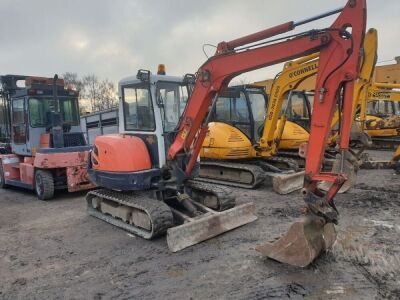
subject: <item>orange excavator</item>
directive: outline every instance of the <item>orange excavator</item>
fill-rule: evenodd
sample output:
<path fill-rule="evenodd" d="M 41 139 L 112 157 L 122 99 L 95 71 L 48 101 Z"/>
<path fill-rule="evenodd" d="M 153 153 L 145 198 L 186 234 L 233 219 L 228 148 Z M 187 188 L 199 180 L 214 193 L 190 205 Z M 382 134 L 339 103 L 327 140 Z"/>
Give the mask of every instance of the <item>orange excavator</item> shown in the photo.
<path fill-rule="evenodd" d="M 341 169 L 335 173 L 320 172 L 331 122 L 337 103 L 341 109 L 340 136 L 340 147 L 342 163 L 349 146 L 354 83 L 357 79 L 366 21 L 366 0 L 349 0 L 345 7 L 297 22 L 292 21 L 227 42 L 219 42 L 215 53 L 199 68 L 185 107 L 178 105 L 172 111 L 178 112 L 182 110 L 182 115 L 176 118 L 165 112 L 173 95 L 167 92 L 180 91 L 180 86 L 167 88 L 168 79 L 160 86 L 152 80 L 150 72 L 138 71 L 137 79 L 129 78 L 121 81 L 119 88 L 121 100 L 120 108 L 124 117 L 120 125 L 120 135 L 100 136 L 96 138 L 89 168 L 89 176 L 101 189 L 89 192 L 87 198 L 89 214 L 148 239 L 167 232 L 167 241 L 171 251 L 177 251 L 254 220 L 244 209 L 251 210 L 255 207 L 250 205 L 244 208 L 221 205 L 213 191 L 214 187 L 195 181 L 199 153 L 208 129 L 207 125 L 219 94 L 225 90 L 232 79 L 243 73 L 314 53 L 320 51 L 320 60 L 306 162 L 304 187 L 302 192 L 307 208 L 306 220 L 294 224 L 288 236 L 274 245 L 265 245 L 258 248 L 263 254 L 274 259 L 300 266 L 308 265 L 321 251 L 329 247 L 335 239 L 334 224 L 338 223 L 338 214 L 334 202 L 335 196 L 348 177 Z M 290 31 L 303 24 L 339 13 L 338 17 L 330 27 L 300 33 L 278 38 L 274 36 Z M 326 193 L 318 189 L 319 181 L 328 181 L 334 183 Z M 150 95 L 155 87 L 155 97 Z M 245 214 L 247 219 L 240 221 Z"/>

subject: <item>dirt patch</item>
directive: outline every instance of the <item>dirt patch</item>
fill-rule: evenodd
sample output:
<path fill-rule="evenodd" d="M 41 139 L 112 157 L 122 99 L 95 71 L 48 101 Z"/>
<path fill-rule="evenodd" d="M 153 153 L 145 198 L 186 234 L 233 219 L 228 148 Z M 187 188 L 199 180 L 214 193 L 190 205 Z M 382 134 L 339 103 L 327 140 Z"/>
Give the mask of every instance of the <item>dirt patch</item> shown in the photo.
<path fill-rule="evenodd" d="M 324 254 L 308 267 L 303 269 L 287 266 L 262 257 L 254 250 L 255 246 L 274 239 L 284 233 L 299 216 L 303 202 L 298 192 L 287 195 L 276 195 L 265 186 L 253 191 L 234 189 L 239 203 L 254 200 L 260 218 L 255 222 L 174 254 L 169 252 L 164 238 L 146 241 L 87 215 L 83 193 L 67 195 L 59 194 L 57 200 L 46 202 L 36 200 L 34 195 L 14 189 L 0 191 L 0 299 L 7 299 L 128 299 L 263 299 L 267 298 L 288 299 L 337 299 L 350 298 L 354 299 L 399 298 L 399 228 L 400 200 L 398 194 L 391 189 L 399 186 L 400 178 L 395 176 L 391 170 L 361 170 L 358 179 L 359 186 L 348 193 L 338 196 L 336 203 L 340 212 L 340 221 L 338 228 L 338 241 L 331 253 Z"/>

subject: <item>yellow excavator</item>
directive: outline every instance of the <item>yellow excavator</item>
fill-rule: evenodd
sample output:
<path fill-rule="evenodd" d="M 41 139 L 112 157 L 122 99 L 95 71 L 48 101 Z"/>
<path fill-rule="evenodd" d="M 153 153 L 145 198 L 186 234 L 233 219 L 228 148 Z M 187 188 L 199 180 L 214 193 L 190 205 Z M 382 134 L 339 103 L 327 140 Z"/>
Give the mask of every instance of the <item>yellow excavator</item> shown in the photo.
<path fill-rule="evenodd" d="M 361 108 L 360 117 L 360 126 L 362 126 L 364 131 L 370 135 L 375 146 L 382 146 L 392 148 L 400 144 L 400 111 L 399 107 L 400 101 L 400 84 L 388 83 L 375 83 L 369 86 L 367 100 Z"/>
<path fill-rule="evenodd" d="M 400 57 L 395 57 L 396 63 L 393 64 L 377 66 L 375 70 L 374 81 L 378 86 L 371 87 L 368 93 L 368 106 L 363 108 L 366 110 L 360 115 L 365 117 L 364 128 L 367 133 L 371 136 L 375 146 L 384 146 L 392 148 L 399 144 L 399 133 L 400 117 L 398 116 L 400 99 L 399 91 L 392 90 L 394 89 L 399 89 L 400 83 Z"/>
<path fill-rule="evenodd" d="M 275 81 L 269 99 L 260 96 L 262 87 L 249 85 L 229 88 L 218 98 L 211 118 L 212 122 L 208 126 L 209 130 L 205 139 L 200 153 L 201 159 L 200 178 L 204 181 L 247 188 L 255 188 L 267 177 L 277 193 L 284 194 L 289 193 L 302 187 L 304 171 L 299 171 L 299 165 L 293 158 L 276 156 L 280 142 L 289 148 L 294 148 L 308 140 L 309 119 L 311 110 L 307 96 L 302 92 L 294 90 L 295 86 L 310 74 L 317 73 L 315 62 L 318 57 L 319 52 L 295 61 L 290 68 L 287 63 L 284 69 Z M 297 139 L 287 139 L 288 136 L 295 136 Z M 268 108 L 266 111 L 266 102 L 268 102 Z"/>

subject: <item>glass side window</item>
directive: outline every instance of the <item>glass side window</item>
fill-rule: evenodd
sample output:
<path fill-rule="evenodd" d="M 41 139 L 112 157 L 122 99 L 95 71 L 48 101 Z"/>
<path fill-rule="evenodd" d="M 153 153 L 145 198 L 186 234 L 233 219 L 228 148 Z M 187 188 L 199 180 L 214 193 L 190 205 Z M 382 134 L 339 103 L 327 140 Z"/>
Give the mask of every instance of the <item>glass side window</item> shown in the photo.
<path fill-rule="evenodd" d="M 309 117 L 309 113 L 306 104 L 306 98 L 301 94 L 294 93 L 291 97 L 290 102 L 290 106 L 288 107 L 287 114 L 288 119 L 295 119 L 293 120 L 300 119 L 308 119 Z"/>
<path fill-rule="evenodd" d="M 244 93 L 241 92 L 239 97 L 224 97 L 220 96 L 217 101 L 216 106 L 215 113 L 213 121 L 222 122 L 235 126 L 239 129 L 249 137 L 251 136 L 250 123 L 249 110 L 246 99 Z"/>
<path fill-rule="evenodd" d="M 246 99 L 243 93 L 241 93 L 239 98 L 219 97 L 217 101 L 216 107 L 215 118 L 216 121 L 222 121 L 227 123 L 236 122 L 240 122 L 249 123 L 249 111 L 247 106 Z"/>
<path fill-rule="evenodd" d="M 250 104 L 251 106 L 254 119 L 257 122 L 261 121 L 262 122 L 264 121 L 266 109 L 266 104 L 267 104 L 263 94 L 255 93 L 250 93 L 249 96 Z"/>
<path fill-rule="evenodd" d="M 367 114 L 372 115 L 384 117 L 389 115 L 396 114 L 397 111 L 395 103 L 391 101 L 375 100 L 377 101 L 374 101 L 368 102 L 367 107 Z"/>
<path fill-rule="evenodd" d="M 162 115 L 163 126 L 165 132 L 170 132 L 174 130 L 177 126 L 179 122 L 180 118 L 184 111 L 187 103 L 188 97 L 188 87 L 179 83 L 171 82 L 157 82 L 157 89 L 156 93 L 157 97 L 157 102 L 160 106 L 162 112 L 161 117 Z"/>
<path fill-rule="evenodd" d="M 257 93 L 249 93 L 248 95 L 252 112 L 254 120 L 254 137 L 256 137 L 256 139 L 260 138 L 259 133 L 261 133 L 262 132 L 258 129 L 264 125 L 265 114 L 266 110 L 266 104 L 267 106 L 266 100 L 263 94 Z"/>
<path fill-rule="evenodd" d="M 45 127 L 50 125 L 50 115 L 57 112 L 57 105 L 55 100 L 51 98 L 29 98 L 29 109 L 30 123 L 32 127 Z M 60 106 L 62 117 L 63 123 L 74 125 L 79 125 L 79 115 L 77 99 L 75 98 L 59 98 Z"/>
<path fill-rule="evenodd" d="M 25 122 L 24 103 L 24 99 L 14 99 L 12 102 L 12 127 L 13 139 L 14 143 L 19 144 L 25 143 L 26 139 L 26 127 Z"/>
<path fill-rule="evenodd" d="M 154 113 L 148 84 L 138 86 L 128 86 L 122 87 L 122 93 L 124 108 L 124 114 L 125 130 L 140 131 L 151 131 L 155 130 L 155 124 Z"/>
<path fill-rule="evenodd" d="M 304 129 L 309 130 L 310 128 L 310 116 L 308 107 L 307 103 L 308 99 L 306 95 L 302 93 L 288 93 L 285 100 L 285 103 L 283 107 L 283 111 L 286 111 L 287 120 L 297 124 L 304 128 Z M 287 99 L 290 94 L 290 100 Z"/>
<path fill-rule="evenodd" d="M 79 111 L 78 106 L 77 99 L 62 99 L 61 102 L 61 108 L 63 116 L 63 121 L 74 125 L 78 125 L 79 119 Z"/>
<path fill-rule="evenodd" d="M 25 123 L 24 104 L 24 99 L 16 99 L 18 100 L 13 100 L 12 105 L 12 112 L 13 122 L 14 124 L 18 124 Z"/>

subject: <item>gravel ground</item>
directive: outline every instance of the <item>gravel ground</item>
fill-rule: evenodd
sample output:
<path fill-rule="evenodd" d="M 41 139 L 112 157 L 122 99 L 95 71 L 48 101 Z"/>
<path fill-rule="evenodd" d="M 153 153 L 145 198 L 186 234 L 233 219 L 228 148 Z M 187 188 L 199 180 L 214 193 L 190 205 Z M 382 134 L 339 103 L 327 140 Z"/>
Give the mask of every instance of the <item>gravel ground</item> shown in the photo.
<path fill-rule="evenodd" d="M 356 187 L 349 192 L 337 197 L 337 205 L 340 212 L 340 223 L 338 227 L 338 240 L 332 251 L 324 254 L 308 267 L 303 269 L 287 266 L 262 257 L 253 249 L 256 245 L 273 239 L 286 231 L 290 225 L 300 216 L 302 201 L 298 192 L 287 195 L 276 195 L 265 186 L 253 191 L 235 189 L 238 202 L 255 201 L 258 212 L 258 220 L 233 231 L 174 254 L 169 252 L 164 237 L 148 242 L 87 215 L 85 209 L 84 193 L 70 194 L 59 193 L 56 200 L 46 202 L 38 201 L 33 194 L 16 189 L 0 190 L 0 299 L 242 299 L 288 298 L 329 299 L 363 299 L 400 298 L 400 221 L 400 177 L 391 170 L 360 170 Z M 370 156 L 390 157 L 391 152 L 375 152 Z"/>

